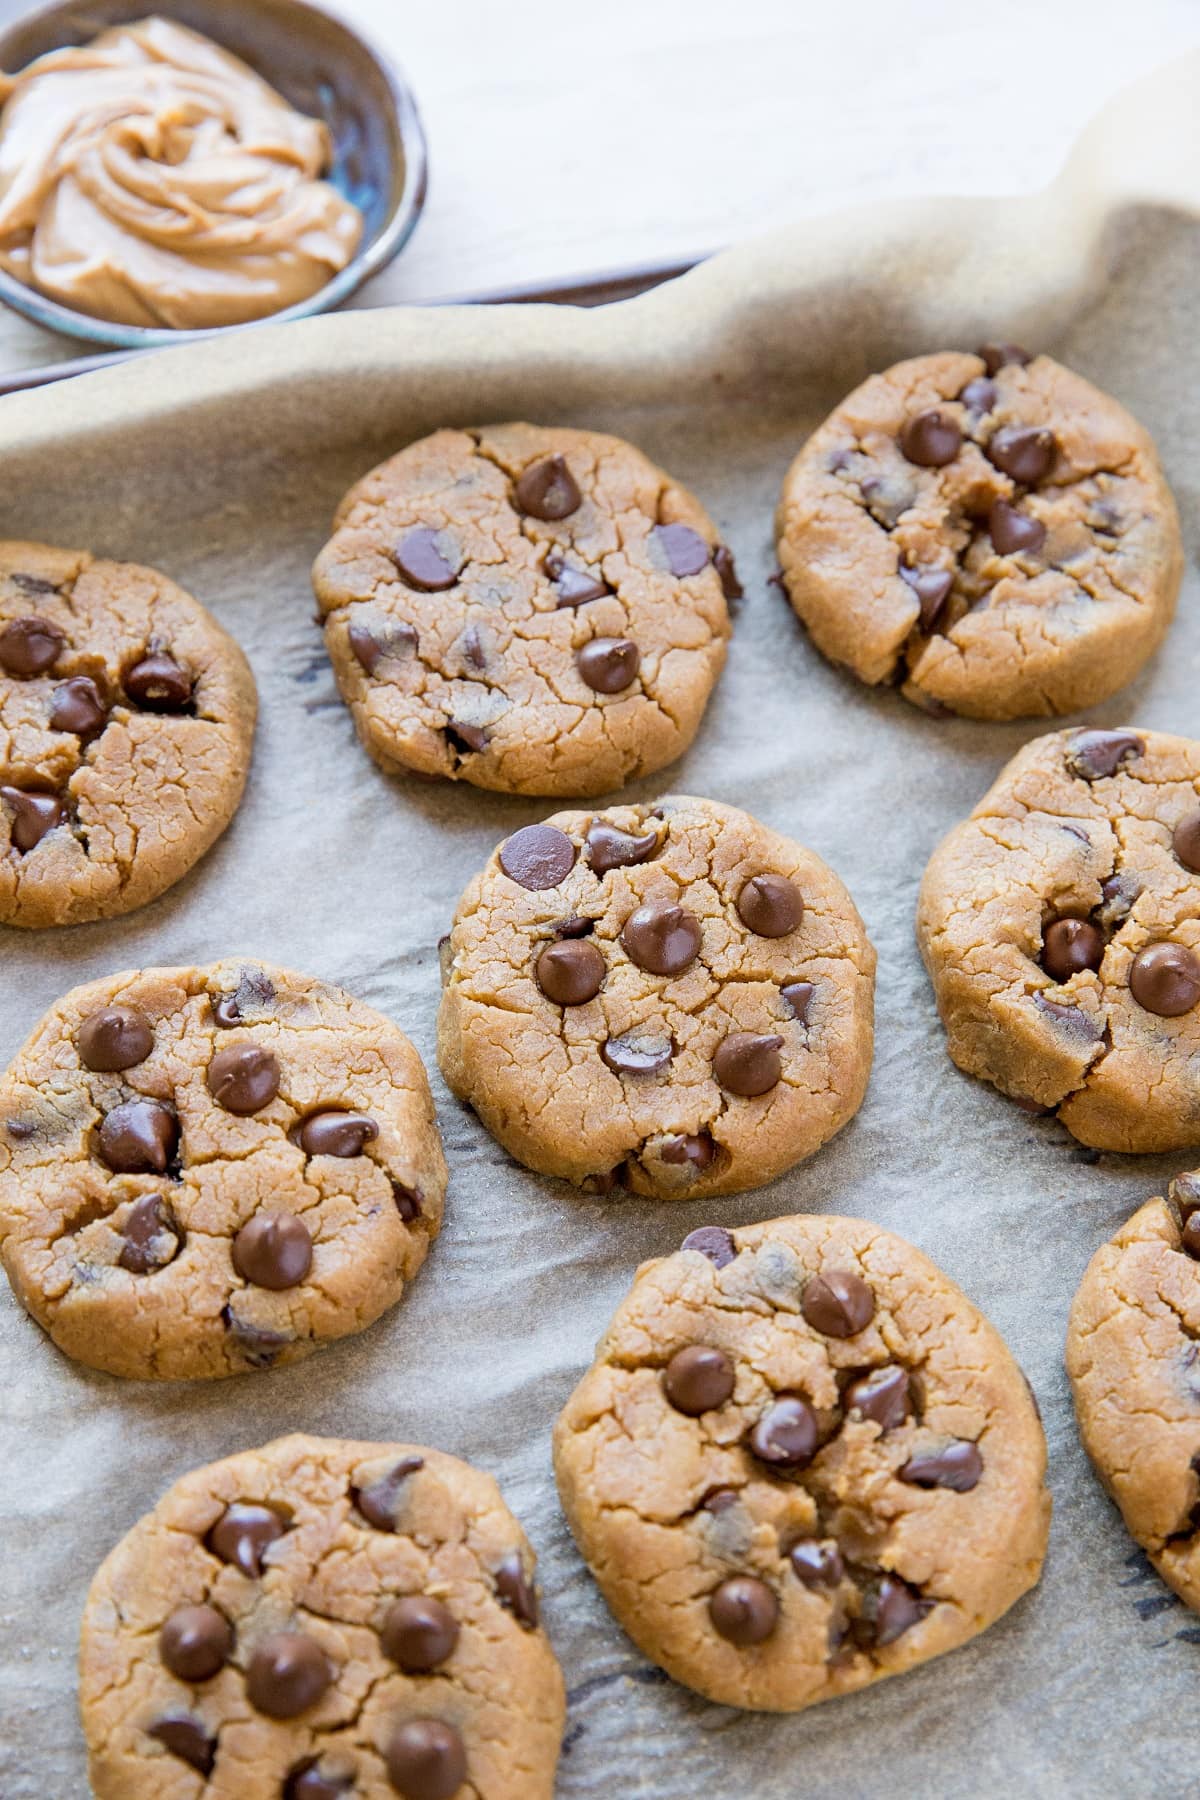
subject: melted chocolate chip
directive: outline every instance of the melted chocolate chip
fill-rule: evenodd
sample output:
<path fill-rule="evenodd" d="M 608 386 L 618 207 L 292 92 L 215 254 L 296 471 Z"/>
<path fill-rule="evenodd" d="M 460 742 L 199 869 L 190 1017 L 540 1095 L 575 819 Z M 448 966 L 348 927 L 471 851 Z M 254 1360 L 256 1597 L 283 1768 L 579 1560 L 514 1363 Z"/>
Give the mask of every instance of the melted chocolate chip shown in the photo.
<path fill-rule="evenodd" d="M 994 382 L 986 377 L 976 377 L 964 387 L 958 397 L 974 415 L 979 416 L 990 412 L 996 402 L 998 391 Z"/>
<path fill-rule="evenodd" d="M 450 1609 L 437 1599 L 424 1595 L 404 1596 L 392 1604 L 385 1616 L 380 1634 L 383 1650 L 405 1673 L 425 1673 L 447 1662 L 457 1643 L 461 1629 Z"/>
<path fill-rule="evenodd" d="M 232 992 L 215 994 L 209 999 L 214 1023 L 225 1030 L 246 1022 L 248 1015 L 265 1010 L 275 998 L 275 986 L 262 970 L 247 966 L 240 970 L 236 988 Z"/>
<path fill-rule="evenodd" d="M 652 974 L 663 976 L 677 976 L 687 969 L 699 954 L 702 938 L 700 921 L 673 901 L 651 900 L 638 907 L 627 920 L 620 935 L 620 943 L 636 966 Z"/>
<path fill-rule="evenodd" d="M 404 1223 L 411 1223 L 421 1216 L 421 1204 L 423 1196 L 420 1191 L 412 1189 L 393 1179 L 391 1183 L 394 1199 L 399 1215 Z"/>
<path fill-rule="evenodd" d="M 1172 846 L 1175 855 L 1180 864 L 1191 872 L 1200 873 L 1200 811 L 1194 811 L 1180 820 L 1173 831 Z"/>
<path fill-rule="evenodd" d="M 1042 967 L 1057 982 L 1065 982 L 1077 973 L 1099 970 L 1106 947 L 1104 934 L 1092 922 L 1072 917 L 1066 917 L 1053 921 L 1043 932 Z"/>
<path fill-rule="evenodd" d="M 899 1469 L 899 1478 L 906 1483 L 923 1488 L 945 1488 L 962 1493 L 970 1491 L 976 1486 L 983 1472 L 983 1459 L 976 1444 L 968 1440 L 952 1440 L 944 1445 L 916 1453 Z"/>
<path fill-rule="evenodd" d="M 174 1155 L 179 1141 L 179 1124 L 174 1112 L 162 1102 L 138 1098 L 118 1105 L 103 1118 L 96 1134 L 98 1155 L 112 1171 L 118 1173 L 165 1173 Z"/>
<path fill-rule="evenodd" d="M 528 1629 L 535 1628 L 538 1618 L 538 1608 L 536 1592 L 526 1575 L 522 1558 L 519 1552 L 514 1551 L 505 1557 L 496 1569 L 494 1578 L 498 1600 L 513 1613 L 519 1624 Z"/>
<path fill-rule="evenodd" d="M 347 1800 L 354 1790 L 355 1780 L 353 1772 L 344 1768 L 338 1769 L 324 1759 L 307 1759 L 289 1772 L 284 1784 L 283 1800 Z"/>
<path fill-rule="evenodd" d="M 444 729 L 449 743 L 459 756 L 484 752 L 490 741 L 489 731 L 483 726 L 459 719 L 452 719 Z"/>
<path fill-rule="evenodd" d="M 729 1035 L 717 1047 L 713 1056 L 713 1072 L 717 1080 L 726 1091 L 740 1097 L 757 1097 L 769 1091 L 778 1084 L 783 1069 L 779 1053 L 784 1041 L 779 1035 L 763 1035 L 743 1032 Z"/>
<path fill-rule="evenodd" d="M 193 677 L 164 649 L 151 649 L 148 654 L 130 668 L 124 676 L 123 685 L 127 696 L 137 705 L 146 710 L 158 712 L 179 712 L 191 703 L 194 686 Z"/>
<path fill-rule="evenodd" d="M 216 1753 L 216 1744 L 200 1721 L 186 1714 L 174 1713 L 163 1716 L 147 1727 L 147 1735 L 159 1742 L 173 1755 L 187 1763 L 206 1777 L 212 1772 Z"/>
<path fill-rule="evenodd" d="M 682 579 L 699 574 L 710 563 L 711 553 L 709 545 L 695 530 L 683 524 L 673 523 L 654 527 L 650 536 L 673 576 Z"/>
<path fill-rule="evenodd" d="M 548 999 L 562 1006 L 582 1005 L 596 996 L 603 984 L 608 971 L 603 955 L 587 940 L 567 939 L 549 944 L 542 950 L 535 964 L 535 977 L 538 986 Z"/>
<path fill-rule="evenodd" d="M 995 551 L 1002 556 L 1020 553 L 1035 555 L 1045 543 L 1046 529 L 1043 523 L 1013 506 L 1007 500 L 997 499 L 988 513 L 988 529 Z"/>
<path fill-rule="evenodd" d="M 83 739 L 90 738 L 103 729 L 108 719 L 108 710 L 96 682 L 88 676 L 75 676 L 55 687 L 47 720 L 51 729 L 75 735 Z"/>
<path fill-rule="evenodd" d="M 748 1440 L 750 1448 L 758 1459 L 771 1465 L 791 1469 L 806 1468 L 816 1453 L 818 1438 L 816 1419 L 812 1409 L 804 1399 L 796 1395 L 783 1395 L 775 1400 L 765 1411 L 753 1427 Z"/>
<path fill-rule="evenodd" d="M 800 1540 L 789 1547 L 788 1556 L 795 1573 L 805 1586 L 812 1588 L 822 1587 L 835 1588 L 845 1576 L 844 1562 L 835 1545 L 815 1540 Z"/>
<path fill-rule="evenodd" d="M 66 816 L 65 807 L 58 796 L 21 789 L 7 785 L 0 785 L 0 797 L 7 805 L 11 812 L 10 836 L 12 845 L 20 854 L 29 854 L 48 833 L 64 822 Z"/>
<path fill-rule="evenodd" d="M 581 570 L 567 563 L 560 553 L 552 552 L 546 559 L 544 566 L 548 578 L 555 584 L 557 591 L 556 606 L 560 608 L 580 606 L 604 597 L 613 591 L 603 579 L 586 570 Z"/>
<path fill-rule="evenodd" d="M 712 553 L 712 561 L 719 578 L 724 596 L 727 601 L 737 601 L 744 598 L 744 591 L 737 574 L 734 558 L 730 550 L 725 545 L 719 545 Z"/>
<path fill-rule="evenodd" d="M 303 1221 L 289 1213 L 258 1212 L 233 1236 L 232 1259 L 234 1269 L 243 1280 L 268 1290 L 281 1291 L 300 1285 L 306 1278 L 312 1266 L 312 1238 Z"/>
<path fill-rule="evenodd" d="M 894 1641 L 922 1619 L 933 1609 L 933 1602 L 923 1599 L 899 1577 L 886 1573 L 880 1580 L 871 1607 L 872 1640 L 876 1646 L 883 1647 Z"/>
<path fill-rule="evenodd" d="M 298 1631 L 280 1631 L 272 1634 L 260 1642 L 251 1654 L 246 1670 L 246 1693 L 250 1702 L 258 1711 L 276 1719 L 292 1719 L 316 1704 L 333 1681 L 334 1670 L 327 1656 L 313 1638 Z"/>
<path fill-rule="evenodd" d="M 716 1156 L 716 1144 L 708 1133 L 694 1134 L 680 1134 L 667 1137 L 663 1142 L 660 1152 L 661 1161 L 673 1165 L 688 1164 L 699 1173 L 711 1166 Z"/>
<path fill-rule="evenodd" d="M 948 465 L 957 457 L 962 443 L 962 432 L 957 423 L 937 408 L 924 410 L 907 421 L 899 434 L 899 445 L 902 453 L 909 462 L 922 467 L 940 467 Z"/>
<path fill-rule="evenodd" d="M 640 668 L 641 654 L 637 644 L 627 639 L 600 637 L 589 641 L 576 652 L 575 660 L 580 676 L 587 686 L 598 693 L 611 694 L 622 692 L 634 682 Z"/>
<path fill-rule="evenodd" d="M 373 674 L 384 660 L 402 653 L 415 654 L 419 647 L 419 637 L 415 628 L 406 622 L 389 619 L 384 625 L 371 627 L 361 623 L 351 623 L 348 629 L 347 636 L 351 649 L 360 665 L 367 674 Z"/>
<path fill-rule="evenodd" d="M 379 1138 L 379 1127 L 372 1118 L 362 1113 L 339 1109 L 328 1109 L 309 1116 L 299 1128 L 298 1143 L 309 1157 L 321 1155 L 347 1159 L 362 1155 L 366 1144 Z"/>
<path fill-rule="evenodd" d="M 1134 999 L 1143 1009 L 1158 1016 L 1175 1017 L 1190 1011 L 1200 1000 L 1200 958 L 1187 946 L 1170 942 L 1157 942 L 1137 952 L 1130 967 L 1129 986 Z"/>
<path fill-rule="evenodd" d="M 663 1387 L 667 1399 L 675 1410 L 687 1416 L 695 1417 L 723 1406 L 734 1392 L 735 1376 L 733 1366 L 723 1351 L 708 1346 L 693 1344 L 678 1351 L 669 1361 L 663 1375 Z"/>
<path fill-rule="evenodd" d="M 581 492 L 563 456 L 554 454 L 528 466 L 516 481 L 514 490 L 516 505 L 521 512 L 543 521 L 558 521 L 573 514 L 582 502 Z"/>
<path fill-rule="evenodd" d="M 235 1502 L 226 1507 L 221 1516 L 210 1529 L 205 1540 L 207 1548 L 222 1561 L 236 1567 L 249 1579 L 257 1579 L 261 1574 L 266 1550 L 289 1529 L 287 1522 L 275 1509 L 260 1504 Z"/>
<path fill-rule="evenodd" d="M 902 562 L 899 566 L 899 575 L 914 592 L 919 604 L 918 627 L 922 633 L 929 634 L 933 632 L 953 586 L 953 572 L 933 566 L 910 566 Z"/>
<path fill-rule="evenodd" d="M 1193 1259 L 1200 1260 L 1200 1212 L 1192 1212 L 1185 1220 L 1181 1228 L 1181 1249 Z"/>
<path fill-rule="evenodd" d="M 192 1605 L 176 1609 L 165 1621 L 159 1636 L 159 1653 L 164 1666 L 181 1680 L 198 1683 L 209 1679 L 223 1667 L 234 1647 L 234 1632 L 225 1616 L 210 1605 Z"/>
<path fill-rule="evenodd" d="M 864 1330 L 874 1317 L 876 1303 L 872 1290 L 860 1276 L 849 1270 L 830 1269 L 809 1279 L 803 1291 L 801 1309 L 807 1323 L 823 1335 L 840 1339 L 848 1338 Z"/>
<path fill-rule="evenodd" d="M 467 1778 L 467 1758 L 461 1737 L 453 1726 L 432 1717 L 406 1720 L 391 1733 L 384 1750 L 384 1759 L 391 1784 L 405 1800 L 451 1800 Z"/>
<path fill-rule="evenodd" d="M 668 1038 L 631 1032 L 623 1036 L 608 1039 L 601 1048 L 602 1059 L 610 1070 L 619 1075 L 633 1075 L 658 1074 L 668 1067 L 674 1055 L 674 1042 Z"/>
<path fill-rule="evenodd" d="M 295 1339 L 291 1333 L 267 1328 L 239 1318 L 228 1302 L 221 1310 L 222 1323 L 234 1339 L 237 1350 L 249 1366 L 263 1369 L 272 1367 L 281 1353 Z"/>
<path fill-rule="evenodd" d="M 1098 1038 L 1100 1033 L 1094 1020 L 1081 1008 L 1049 1000 L 1040 992 L 1033 995 L 1035 1006 L 1057 1024 L 1074 1033 L 1094 1040 Z M 1032 1103 L 1027 1110 L 1040 1112 L 1048 1110 Z"/>
<path fill-rule="evenodd" d="M 1058 451 L 1058 442 L 1052 430 L 1009 426 L 995 431 L 986 448 L 986 453 L 992 464 L 1015 481 L 1027 486 L 1036 486 L 1048 475 L 1054 464 Z"/>
<path fill-rule="evenodd" d="M 1113 776 L 1123 764 L 1144 754 L 1145 744 L 1140 737 L 1131 732 L 1084 729 L 1071 734 L 1065 747 L 1064 756 L 1069 773 L 1088 782 Z"/>
<path fill-rule="evenodd" d="M 95 1072 L 119 1072 L 138 1065 L 148 1057 L 154 1045 L 153 1031 L 147 1018 L 140 1010 L 131 1006 L 113 1005 L 88 1015 L 81 1023 L 76 1040 L 79 1057 L 85 1067 Z"/>
<path fill-rule="evenodd" d="M 884 1432 L 900 1427 L 908 1415 L 910 1400 L 910 1384 L 906 1371 L 898 1365 L 891 1364 L 870 1371 L 852 1382 L 844 1394 L 844 1405 L 848 1413 L 856 1412 L 864 1419 L 876 1423 Z"/>
<path fill-rule="evenodd" d="M 181 1246 L 182 1234 L 161 1196 L 148 1193 L 134 1203 L 122 1227 L 123 1244 L 118 1260 L 121 1267 L 134 1274 L 143 1275 L 167 1265 L 175 1258 Z"/>
<path fill-rule="evenodd" d="M 424 1467 L 424 1459 L 419 1456 L 407 1456 L 400 1459 L 392 1469 L 366 1487 L 351 1490 L 353 1501 L 359 1512 L 370 1525 L 379 1530 L 392 1531 L 396 1530 L 396 1513 L 401 1490 L 408 1478 Z"/>
<path fill-rule="evenodd" d="M 255 1043 L 240 1043 L 217 1052 L 208 1065 L 206 1083 L 212 1097 L 225 1110 L 239 1116 L 249 1116 L 270 1104 L 278 1095 L 281 1077 L 279 1064 L 272 1052 Z"/>
<path fill-rule="evenodd" d="M 755 1577 L 741 1576 L 728 1579 L 720 1584 L 710 1597 L 708 1607 L 710 1618 L 715 1629 L 722 1637 L 741 1648 L 765 1641 L 774 1631 L 778 1622 L 779 1606 L 775 1595 L 765 1583 Z"/>
<path fill-rule="evenodd" d="M 66 638 L 61 629 L 50 621 L 36 616 L 27 616 L 12 620 L 0 632 L 0 667 L 6 674 L 18 678 L 32 678 L 51 668 L 65 646 Z"/>
<path fill-rule="evenodd" d="M 416 527 L 407 532 L 389 554 L 404 582 L 417 591 L 428 592 L 444 591 L 454 586 L 458 580 L 461 564 L 451 562 L 442 550 L 447 541 L 438 529 L 427 527 Z"/>
<path fill-rule="evenodd" d="M 1013 365 L 1027 365 L 1032 359 L 1030 353 L 1015 343 L 991 342 L 980 347 L 977 353 L 984 362 L 989 375 L 994 376 L 1003 367 Z"/>
<path fill-rule="evenodd" d="M 532 825 L 514 832 L 499 848 L 499 863 L 504 873 L 530 891 L 543 891 L 560 885 L 573 868 L 577 853 L 574 845 L 564 833 L 555 827 L 544 825 Z"/>
<path fill-rule="evenodd" d="M 680 1246 L 681 1250 L 694 1250 L 702 1254 L 720 1270 L 734 1260 L 739 1251 L 732 1236 L 725 1228 L 713 1226 L 699 1227 L 687 1235 Z"/>
<path fill-rule="evenodd" d="M 617 867 L 639 864 L 649 859 L 658 847 L 659 837 L 655 830 L 640 836 L 629 834 L 602 821 L 597 821 L 589 829 L 586 837 L 585 854 L 587 862 L 595 873 L 603 874 Z"/>
<path fill-rule="evenodd" d="M 757 935 L 769 938 L 778 938 L 788 934 L 799 926 L 803 917 L 804 907 L 803 897 L 794 882 L 778 874 L 764 873 L 750 877 L 739 891 L 737 910 L 744 924 Z"/>
<path fill-rule="evenodd" d="M 807 1024 L 810 1005 L 815 992 L 815 986 L 812 982 L 801 981 L 787 984 L 780 989 L 781 997 L 799 1022 Z"/>

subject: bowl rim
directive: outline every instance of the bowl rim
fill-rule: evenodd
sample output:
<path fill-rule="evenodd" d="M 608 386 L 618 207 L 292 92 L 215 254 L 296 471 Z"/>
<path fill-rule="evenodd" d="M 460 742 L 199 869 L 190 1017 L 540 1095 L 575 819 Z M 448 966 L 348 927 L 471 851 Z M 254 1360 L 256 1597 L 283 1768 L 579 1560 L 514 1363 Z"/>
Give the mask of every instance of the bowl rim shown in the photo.
<path fill-rule="evenodd" d="M 274 325 L 323 313 L 343 303 L 392 261 L 412 236 L 423 210 L 428 190 L 428 142 L 413 90 L 399 64 L 371 36 L 347 20 L 340 9 L 315 0 L 291 0 L 297 10 L 322 17 L 356 43 L 379 70 L 389 94 L 404 155 L 404 180 L 398 203 L 380 231 L 360 247 L 346 267 L 308 298 L 259 319 L 200 329 L 136 326 L 105 320 L 62 305 L 0 268 L 0 300 L 42 327 L 71 338 L 118 349 L 137 349 L 176 346 L 269 324 Z M 0 31 L 0 55 L 10 34 L 63 12 L 65 0 L 47 0 L 42 4 L 12 19 Z M 155 12 L 154 0 L 148 0 L 142 16 Z"/>

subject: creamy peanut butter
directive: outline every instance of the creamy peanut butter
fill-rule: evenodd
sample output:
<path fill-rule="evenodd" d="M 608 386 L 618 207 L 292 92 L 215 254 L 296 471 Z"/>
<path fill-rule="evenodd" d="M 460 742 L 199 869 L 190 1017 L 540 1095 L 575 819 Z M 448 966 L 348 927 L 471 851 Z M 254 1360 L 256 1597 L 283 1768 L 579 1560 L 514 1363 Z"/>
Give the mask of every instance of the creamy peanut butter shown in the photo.
<path fill-rule="evenodd" d="M 50 52 L 0 84 L 0 265 L 26 284 L 80 312 L 131 325 L 195 329 L 238 323 L 269 316 L 312 295 L 350 261 L 362 236 L 362 215 L 321 176 L 330 164 L 331 141 L 324 123 L 301 115 L 243 62 L 195 32 L 158 17 L 104 32 L 88 45 Z"/>

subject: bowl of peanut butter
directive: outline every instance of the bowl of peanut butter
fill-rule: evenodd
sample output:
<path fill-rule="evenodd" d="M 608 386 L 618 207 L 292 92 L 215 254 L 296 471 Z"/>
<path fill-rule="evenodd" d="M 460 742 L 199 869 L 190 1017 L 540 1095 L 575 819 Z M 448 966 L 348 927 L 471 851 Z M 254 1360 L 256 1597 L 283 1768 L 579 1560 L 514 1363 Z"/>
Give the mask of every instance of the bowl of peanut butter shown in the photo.
<path fill-rule="evenodd" d="M 412 92 L 396 68 L 349 26 L 307 0 L 69 0 L 59 0 L 0 32 L 0 299 L 51 330 L 122 349 L 162 345 L 254 323 L 307 316 L 339 305 L 390 262 L 411 235 L 424 204 L 426 144 Z"/>

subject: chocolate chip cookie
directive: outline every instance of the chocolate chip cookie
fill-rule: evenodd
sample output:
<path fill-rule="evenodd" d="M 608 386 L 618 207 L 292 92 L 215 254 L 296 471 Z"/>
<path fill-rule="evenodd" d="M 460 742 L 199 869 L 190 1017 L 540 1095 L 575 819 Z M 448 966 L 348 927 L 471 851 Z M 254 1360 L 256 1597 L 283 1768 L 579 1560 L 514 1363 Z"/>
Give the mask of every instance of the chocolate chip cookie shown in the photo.
<path fill-rule="evenodd" d="M 0 924 L 39 928 L 117 916 L 156 898 L 184 875 L 214 843 L 237 810 L 249 766 L 257 703 L 253 677 L 239 646 L 193 598 L 156 570 L 33 544 L 0 541 Z"/>
<path fill-rule="evenodd" d="M 820 651 L 870 684 L 897 682 L 908 699 L 928 709 L 994 720 L 1065 713 L 1101 701 L 1127 683 L 1159 644 L 1172 618 L 1184 565 L 1176 508 L 1149 434 L 1114 400 L 1053 360 L 1001 343 L 973 355 L 948 352 L 909 360 L 869 379 L 843 402 L 799 453 L 786 478 L 777 516 L 778 552 L 785 590 Z"/>
<path fill-rule="evenodd" d="M 461 901 L 445 951 L 438 1045 L 444 1077 L 511 1154 L 529 1167 L 602 1192 L 620 1183 L 637 1193 L 669 1198 L 732 1193 L 770 1180 L 819 1147 L 850 1119 L 861 1104 L 872 1062 L 874 954 L 858 913 L 841 881 L 817 856 L 736 809 L 707 800 L 675 796 L 658 803 L 556 815 L 505 839 Z"/>
<path fill-rule="evenodd" d="M 1052 1110 L 1083 1143 L 1111 1151 L 1154 1152 L 1200 1145 L 1200 742 L 1150 731 L 1080 729 L 1051 734 L 1030 742 L 1004 770 L 969 818 L 948 835 L 930 861 L 921 889 L 917 932 L 955 1063 L 1036 1110 Z"/>
<path fill-rule="evenodd" d="M 1119 1507 L 1127 1527 L 1162 1576 L 1190 1607 L 1200 1608 L 1200 1232 L 1200 1171 L 1173 1180 L 1168 1199 L 1149 1200 L 1093 1257 L 1072 1303 L 1065 1354 L 1081 1438 L 1107 1491 Z"/>
<path fill-rule="evenodd" d="M 82 1715 L 95 1800 L 324 1800 L 551 1800 L 564 1712 L 562 1676 L 538 1619 L 533 1552 L 491 1477 L 434 1449 L 293 1435 L 198 1470 L 178 1481 L 107 1557 L 92 1583 L 83 1620 L 80 1665 Z"/>
<path fill-rule="evenodd" d="M 631 445 L 595 432 L 514 424 L 469 431 L 443 430 L 406 448 L 363 479 L 345 498 L 313 575 L 333 668 L 363 743 L 381 766 L 513 793 L 582 796 L 610 790 L 675 760 L 690 744 L 724 660 L 729 627 L 727 599 L 740 593 L 731 558 L 699 503 Z"/>
<path fill-rule="evenodd" d="M 228 960 L 211 967 L 131 971 L 71 990 L 46 1016 L 0 1082 L 0 1253 L 16 1296 L 64 1352 L 82 1363 L 130 1378 L 218 1377 L 295 1361 L 321 1345 L 364 1328 L 400 1298 L 439 1230 L 447 1176 L 424 1068 L 404 1033 L 373 1009 L 322 981 L 255 962 Z"/>
<path fill-rule="evenodd" d="M 562 1503 L 577 1542 L 617 1620 L 646 1654 L 675 1678 L 719 1703 L 765 1710 L 793 1711 L 904 1670 L 964 1643 L 1002 1615 L 1039 1577 L 1049 1525 L 1045 1443 L 1034 1400 L 1002 1338 L 943 1273 L 911 1245 L 859 1219 L 788 1217 L 733 1232 L 712 1225 L 693 1232 L 676 1254 L 643 1266 L 555 1427 L 555 1464 Z"/>

